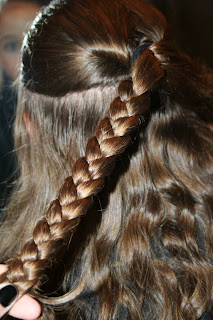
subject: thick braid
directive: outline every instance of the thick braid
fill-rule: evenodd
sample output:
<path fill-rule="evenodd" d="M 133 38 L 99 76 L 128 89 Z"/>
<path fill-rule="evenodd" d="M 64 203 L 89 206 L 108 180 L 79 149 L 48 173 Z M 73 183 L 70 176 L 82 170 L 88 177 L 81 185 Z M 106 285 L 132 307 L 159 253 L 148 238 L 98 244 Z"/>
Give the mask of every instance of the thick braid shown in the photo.
<path fill-rule="evenodd" d="M 110 175 L 113 169 L 116 157 L 125 151 L 127 147 L 131 142 L 130 133 L 138 127 L 141 121 L 141 117 L 149 107 L 150 103 L 149 98 L 149 90 L 155 86 L 164 75 L 164 71 L 160 66 L 158 61 L 150 50 L 148 49 L 138 57 L 133 67 L 132 74 L 132 79 L 121 82 L 118 89 L 120 95 L 110 104 L 109 115 L 100 121 L 96 129 L 96 136 L 89 139 L 87 144 L 85 157 L 81 158 L 73 165 L 72 176 L 67 178 L 60 189 L 58 197 L 51 203 L 44 216 L 37 224 L 34 230 L 32 239 L 23 246 L 21 253 L 14 258 L 8 261 L 8 271 L 1 278 L 1 282 L 11 283 L 15 285 L 19 293 L 19 298 L 26 292 L 38 284 L 39 279 L 41 279 L 45 268 L 50 267 L 53 260 L 60 248 L 70 240 L 71 235 L 79 223 L 82 216 L 92 204 L 94 195 L 100 191 L 104 183 L 104 178 Z M 152 74 L 151 81 L 147 83 L 147 79 L 150 74 L 150 68 Z"/>

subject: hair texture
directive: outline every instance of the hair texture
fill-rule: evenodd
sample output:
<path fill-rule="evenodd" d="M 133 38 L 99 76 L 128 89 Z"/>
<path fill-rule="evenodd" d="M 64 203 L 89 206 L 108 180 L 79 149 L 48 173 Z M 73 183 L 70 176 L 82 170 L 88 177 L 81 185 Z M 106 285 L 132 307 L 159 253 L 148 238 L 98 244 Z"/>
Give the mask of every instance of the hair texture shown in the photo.
<path fill-rule="evenodd" d="M 1 230 L 0 253 L 9 265 L 8 272 L 1 276 L 1 281 L 12 283 L 18 288 L 20 295 L 28 291 L 44 303 L 43 319 L 50 319 L 54 306 L 60 305 L 64 312 L 63 319 L 83 319 L 196 320 L 212 308 L 213 282 L 212 250 L 213 246 L 212 214 L 213 198 L 213 135 L 208 126 L 213 119 L 213 106 L 212 77 L 205 67 L 198 65 L 175 47 L 168 37 L 166 20 L 154 7 L 140 0 L 83 0 L 71 1 L 54 1 L 39 15 L 24 42 L 15 133 L 17 153 L 20 166 L 20 178 L 14 191 Z M 28 122 L 23 122 L 23 114 L 27 115 Z M 55 297 L 44 298 L 52 293 Z M 10 233 L 9 239 L 4 235 Z"/>

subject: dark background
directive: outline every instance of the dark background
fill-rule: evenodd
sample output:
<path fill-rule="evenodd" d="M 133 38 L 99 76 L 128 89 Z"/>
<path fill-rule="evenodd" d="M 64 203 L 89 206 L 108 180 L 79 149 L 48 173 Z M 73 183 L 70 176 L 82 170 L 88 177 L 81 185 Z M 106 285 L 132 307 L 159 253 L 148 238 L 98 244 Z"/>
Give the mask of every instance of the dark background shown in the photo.
<path fill-rule="evenodd" d="M 191 56 L 199 59 L 206 64 L 212 68 L 213 68 L 213 0 L 146 0 L 155 5 L 166 17 L 170 27 L 171 32 L 173 37 L 181 48 Z"/>

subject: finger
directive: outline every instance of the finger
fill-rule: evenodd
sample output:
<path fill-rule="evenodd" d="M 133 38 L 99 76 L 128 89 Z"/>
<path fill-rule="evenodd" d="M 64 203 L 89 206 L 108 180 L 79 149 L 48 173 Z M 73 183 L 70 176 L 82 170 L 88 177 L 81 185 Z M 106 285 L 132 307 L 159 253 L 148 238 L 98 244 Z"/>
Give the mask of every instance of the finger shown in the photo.
<path fill-rule="evenodd" d="M 29 296 L 25 295 L 22 298 L 17 301 L 11 309 L 9 313 L 9 315 L 19 319 L 30 320 L 34 320 L 38 318 L 41 314 L 41 307 L 39 303 L 36 300 Z"/>
<path fill-rule="evenodd" d="M 15 303 L 18 295 L 17 289 L 12 285 L 8 283 L 6 284 L 1 284 L 0 287 L 0 318 L 4 316 L 11 308 Z"/>
<path fill-rule="evenodd" d="M 8 283 L 9 284 L 1 284 L 0 287 L 0 318 L 2 318 L 10 309 L 15 302 L 15 301 L 17 297 L 17 292 L 16 288 Z M 0 274 L 1 274 L 7 271 L 8 268 L 7 265 L 0 264 Z"/>
<path fill-rule="evenodd" d="M 31 297 L 27 295 L 25 295 L 18 300 L 16 302 L 17 296 L 17 291 L 14 285 L 9 284 L 0 289 L 0 318 L 4 316 L 8 311 L 10 315 L 16 318 L 26 320 L 34 320 L 38 318 L 40 316 L 41 312 L 41 307 L 39 303 L 34 299 Z"/>
<path fill-rule="evenodd" d="M 28 320 L 34 320 L 38 318 L 41 314 L 41 307 L 39 303 L 34 299 L 31 297 L 27 295 L 25 295 L 17 301 L 16 302 L 17 296 L 17 291 L 15 287 L 9 284 L 8 285 L 4 285 L 1 289 L 1 285 L 0 288 L 0 318 L 8 312 L 12 316 L 19 319 Z M 0 264 L 0 274 L 6 272 L 8 268 L 7 265 Z"/>

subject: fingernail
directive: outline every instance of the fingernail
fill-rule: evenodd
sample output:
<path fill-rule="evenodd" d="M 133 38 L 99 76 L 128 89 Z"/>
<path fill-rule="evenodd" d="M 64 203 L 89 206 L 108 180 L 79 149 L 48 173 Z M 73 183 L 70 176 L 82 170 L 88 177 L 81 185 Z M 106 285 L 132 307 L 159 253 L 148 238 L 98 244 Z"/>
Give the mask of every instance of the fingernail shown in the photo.
<path fill-rule="evenodd" d="M 17 290 L 14 286 L 10 285 L 8 285 L 6 286 L 0 290 L 0 302 L 3 307 L 7 307 L 8 306 L 13 302 L 17 295 Z"/>

